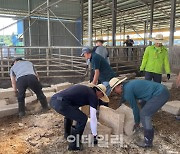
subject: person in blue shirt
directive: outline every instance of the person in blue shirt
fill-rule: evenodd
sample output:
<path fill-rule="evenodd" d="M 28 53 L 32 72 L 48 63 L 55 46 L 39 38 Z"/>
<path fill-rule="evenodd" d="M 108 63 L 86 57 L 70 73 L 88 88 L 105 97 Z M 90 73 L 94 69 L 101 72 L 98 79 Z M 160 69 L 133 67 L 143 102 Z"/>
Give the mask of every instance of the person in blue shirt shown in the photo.
<path fill-rule="evenodd" d="M 101 56 L 100 55 L 96 53 L 91 51 L 89 47 L 85 47 L 82 49 L 82 53 L 81 56 L 84 56 L 87 61 L 89 58 L 92 68 L 94 71 L 95 72 L 94 75 L 92 83 L 96 85 L 98 84 L 98 80 L 100 80 L 101 83 L 106 86 L 107 91 L 106 92 L 107 95 L 109 96 L 111 90 L 109 84 L 110 79 L 114 77 L 115 77 L 115 73 L 114 72 L 107 61 Z"/>
<path fill-rule="evenodd" d="M 138 128 L 141 121 L 144 129 L 144 140 L 140 141 L 139 140 L 136 144 L 141 147 L 152 147 L 153 140 L 154 136 L 154 131 L 151 120 L 152 116 L 168 101 L 169 97 L 169 92 L 165 86 L 159 83 L 154 82 L 145 80 L 135 80 L 127 81 L 126 78 L 118 79 L 120 78 L 112 78 L 109 83 L 111 87 L 112 91 L 116 92 L 118 94 L 122 94 L 122 99 L 123 99 L 129 103 L 133 111 L 133 112 L 135 123 L 134 129 Z M 146 102 L 140 111 L 136 100 L 142 100 Z"/>
<path fill-rule="evenodd" d="M 109 102 L 109 99 L 105 93 L 106 91 L 106 87 L 101 84 L 97 84 L 99 85 L 94 85 L 90 87 L 83 85 L 75 85 L 64 90 L 52 96 L 50 103 L 51 107 L 57 112 L 65 116 L 64 123 L 64 127 L 65 133 L 64 131 L 64 136 L 69 142 L 70 138 L 69 134 L 70 135 L 74 137 L 70 143 L 69 144 L 68 150 L 74 151 L 77 150 L 82 150 L 82 144 L 80 143 L 83 132 L 88 118 L 87 115 L 82 112 L 79 108 L 85 105 L 89 105 L 90 107 L 90 125 L 92 134 L 94 137 L 94 144 L 97 144 L 97 116 L 96 118 L 97 107 L 99 104 L 99 99 L 100 99 L 105 102 Z M 72 122 L 73 120 L 77 122 L 75 126 L 76 127 L 72 127 Z"/>

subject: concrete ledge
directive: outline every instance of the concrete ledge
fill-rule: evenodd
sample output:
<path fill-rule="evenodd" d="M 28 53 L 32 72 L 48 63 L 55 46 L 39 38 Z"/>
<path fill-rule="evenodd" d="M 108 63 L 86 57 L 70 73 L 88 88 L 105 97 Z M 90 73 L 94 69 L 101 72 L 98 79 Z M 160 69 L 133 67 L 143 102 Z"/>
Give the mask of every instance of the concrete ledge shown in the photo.
<path fill-rule="evenodd" d="M 55 93 L 56 92 L 48 92 L 43 94 L 46 96 L 47 100 L 48 104 L 49 103 L 51 98 Z"/>
<path fill-rule="evenodd" d="M 51 85 L 51 87 L 55 89 L 56 92 L 58 92 L 67 88 L 71 86 L 72 84 L 68 82 L 64 82 L 66 83 L 55 84 L 57 85 Z"/>
<path fill-rule="evenodd" d="M 98 122 L 97 129 L 98 135 L 103 135 L 103 136 L 107 135 L 111 135 L 112 131 L 112 128 L 106 127 L 108 126 L 102 125 L 102 124 Z M 85 129 L 83 135 L 87 135 L 92 134 L 91 132 L 90 123 L 90 119 L 88 119 Z"/>
<path fill-rule="evenodd" d="M 134 135 L 133 134 L 133 129 L 135 122 L 134 123 L 134 118 L 133 114 L 132 109 L 127 106 L 123 104 L 117 109 L 116 110 L 117 113 L 125 114 L 124 125 L 124 133 L 128 136 Z"/>
<path fill-rule="evenodd" d="M 50 92 L 55 92 L 57 90 L 53 87 L 45 87 L 47 88 L 42 88 L 42 90 L 44 93 L 47 92 L 45 93 Z"/>
<path fill-rule="evenodd" d="M 170 113 L 174 115 L 180 115 L 180 101 L 176 100 L 178 101 L 170 101 L 168 102 L 161 108 L 163 112 L 164 111 Z"/>
<path fill-rule="evenodd" d="M 173 82 L 162 82 L 162 84 L 166 86 L 169 90 L 172 88 L 173 84 Z"/>
<path fill-rule="evenodd" d="M 12 105 L 7 105 L 7 106 L 0 109 L 0 118 L 7 116 L 13 115 L 18 113 L 18 104 L 10 104 Z"/>
<path fill-rule="evenodd" d="M 110 108 L 104 106 L 100 106 L 100 112 L 99 117 L 100 123 L 101 121 L 103 125 L 104 124 L 109 127 L 112 128 L 112 133 L 115 135 L 123 134 L 124 123 L 124 119 L 125 115 L 121 113 L 118 113 L 114 110 Z"/>

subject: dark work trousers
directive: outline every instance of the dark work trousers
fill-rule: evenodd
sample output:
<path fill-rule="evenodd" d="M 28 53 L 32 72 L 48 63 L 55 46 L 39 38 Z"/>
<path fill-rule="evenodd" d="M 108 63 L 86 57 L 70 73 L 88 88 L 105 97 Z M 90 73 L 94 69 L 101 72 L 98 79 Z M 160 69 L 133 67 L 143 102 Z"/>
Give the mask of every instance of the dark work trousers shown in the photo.
<path fill-rule="evenodd" d="M 160 74 L 149 72 L 145 72 L 145 79 L 147 80 L 151 80 L 149 81 L 153 80 L 155 82 L 161 83 L 162 79 L 162 75 Z"/>
<path fill-rule="evenodd" d="M 45 99 L 46 98 L 42 90 L 42 87 L 40 83 L 35 75 L 26 75 L 24 76 L 23 76 L 17 79 L 17 83 L 18 95 L 18 102 L 20 103 L 24 103 L 25 101 L 25 93 L 27 88 L 29 88 L 36 94 L 38 99 L 41 100 Z"/>
<path fill-rule="evenodd" d="M 152 126 L 151 118 L 164 104 L 168 101 L 169 97 L 169 92 L 167 88 L 165 87 L 162 91 L 160 95 L 154 96 L 149 100 L 145 103 L 144 107 L 142 108 L 140 112 L 140 116 L 141 122 L 145 130 L 146 129 L 150 129 L 154 128 Z"/>
<path fill-rule="evenodd" d="M 67 118 L 67 119 L 76 121 L 77 122 L 75 127 L 76 131 L 80 133 L 82 136 L 85 127 L 86 125 L 87 119 L 88 119 L 86 114 L 84 114 L 81 110 L 80 111 L 78 106 L 74 106 L 71 102 L 66 100 L 61 97 L 56 97 L 58 98 L 51 98 L 50 104 L 53 109 L 57 112 L 61 114 Z"/>

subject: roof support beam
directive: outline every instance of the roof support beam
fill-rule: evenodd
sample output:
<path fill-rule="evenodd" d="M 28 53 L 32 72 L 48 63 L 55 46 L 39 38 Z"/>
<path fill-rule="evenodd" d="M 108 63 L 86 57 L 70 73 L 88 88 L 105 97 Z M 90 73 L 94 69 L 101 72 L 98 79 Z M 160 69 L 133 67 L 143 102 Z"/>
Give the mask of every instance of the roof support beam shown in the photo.
<path fill-rule="evenodd" d="M 171 0 L 171 14 L 170 18 L 171 16 L 170 21 L 170 34 L 169 41 L 169 45 L 171 48 L 174 44 L 174 38 L 175 24 L 175 20 L 176 6 L 176 0 Z"/>
<path fill-rule="evenodd" d="M 150 36 L 148 37 L 152 38 L 153 26 L 153 21 L 154 7 L 154 0 L 152 0 L 151 3 L 151 7 L 150 20 Z M 150 41 L 149 44 L 152 45 L 152 41 Z"/>
<path fill-rule="evenodd" d="M 47 20 L 48 34 L 48 47 L 52 46 L 51 45 L 51 40 L 50 27 L 50 18 L 49 5 L 49 0 L 47 0 L 47 16 L 48 20 Z"/>
<path fill-rule="evenodd" d="M 92 44 L 92 3 L 93 5 L 92 0 L 88 0 L 88 46 L 90 46 L 91 48 Z"/>
<path fill-rule="evenodd" d="M 31 5 L 30 0 L 28 0 L 28 13 L 29 17 L 28 17 L 29 31 L 29 46 L 32 46 L 31 31 L 31 16 L 30 18 L 31 12 Z"/>
<path fill-rule="evenodd" d="M 117 11 L 116 13 L 117 7 L 117 0 L 112 0 L 112 46 L 116 46 L 116 19 Z"/>

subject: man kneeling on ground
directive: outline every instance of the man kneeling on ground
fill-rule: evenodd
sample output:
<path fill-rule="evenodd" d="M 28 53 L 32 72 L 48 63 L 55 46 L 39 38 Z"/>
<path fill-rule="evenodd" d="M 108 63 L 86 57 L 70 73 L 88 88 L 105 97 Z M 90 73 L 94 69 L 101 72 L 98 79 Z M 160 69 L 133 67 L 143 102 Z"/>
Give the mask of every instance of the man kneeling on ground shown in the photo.
<path fill-rule="evenodd" d="M 65 116 L 64 121 L 64 127 L 65 133 L 64 131 L 64 136 L 67 140 L 68 135 L 73 135 L 75 140 L 69 143 L 68 151 L 69 150 L 73 151 L 76 150 L 82 150 L 81 137 L 83 133 L 88 118 L 87 115 L 82 112 L 79 108 L 79 107 L 87 105 L 90 105 L 90 123 L 92 134 L 94 137 L 94 144 L 97 144 L 97 119 L 96 115 L 97 107 L 99 103 L 98 99 L 100 99 L 105 102 L 109 102 L 109 99 L 105 93 L 106 91 L 106 87 L 101 84 L 97 84 L 99 85 L 94 85 L 90 87 L 83 85 L 75 85 L 58 93 L 57 93 L 53 96 L 52 97 L 50 103 L 51 107 L 57 112 Z M 74 128 L 72 125 L 73 120 L 77 122 Z"/>

